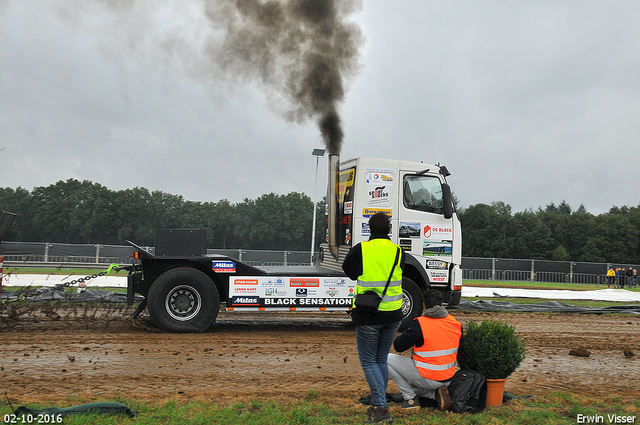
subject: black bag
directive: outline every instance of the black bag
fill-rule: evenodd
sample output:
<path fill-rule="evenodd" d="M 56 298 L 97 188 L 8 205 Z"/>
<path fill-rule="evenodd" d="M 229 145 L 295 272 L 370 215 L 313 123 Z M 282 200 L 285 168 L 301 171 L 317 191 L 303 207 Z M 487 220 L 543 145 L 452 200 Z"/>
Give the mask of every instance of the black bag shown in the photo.
<path fill-rule="evenodd" d="M 457 371 L 451 379 L 448 389 L 449 395 L 452 402 L 452 406 L 451 410 L 456 413 L 475 413 L 484 409 L 486 397 L 486 379 L 484 375 L 477 371 L 468 369 L 462 369 Z"/>
<path fill-rule="evenodd" d="M 382 295 L 378 295 L 375 291 L 367 291 L 363 293 L 357 294 L 355 298 L 355 307 L 361 309 L 361 311 L 370 312 L 379 312 L 379 305 L 387 291 L 392 276 L 399 258 L 400 252 L 400 248 L 398 248 L 395 257 L 393 266 Z"/>
<path fill-rule="evenodd" d="M 378 312 L 379 307 L 382 297 L 373 291 L 369 291 L 356 295 L 355 300 L 355 307 L 362 311 L 371 312 Z"/>

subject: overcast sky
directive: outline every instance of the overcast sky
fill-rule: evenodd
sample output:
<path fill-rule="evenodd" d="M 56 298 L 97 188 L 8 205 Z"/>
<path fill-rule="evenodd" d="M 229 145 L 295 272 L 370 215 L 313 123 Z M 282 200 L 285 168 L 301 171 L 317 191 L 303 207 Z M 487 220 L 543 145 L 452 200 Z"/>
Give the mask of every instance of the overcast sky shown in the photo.
<path fill-rule="evenodd" d="M 347 18 L 358 25 L 364 40 L 358 60 L 359 72 L 346 80 L 348 90 L 339 108 L 344 130 L 342 157 L 371 156 L 445 164 L 452 174 L 448 180 L 462 207 L 502 200 L 516 212 L 566 200 L 576 210 L 581 203 L 595 215 L 615 206 L 640 204 L 640 1 L 592 0 L 427 1 L 423 0 L 366 0 Z M 113 190 L 141 187 L 182 196 L 187 200 L 217 202 L 222 199 L 238 202 L 267 193 L 303 192 L 313 198 L 316 160 L 310 152 L 324 145 L 315 121 L 297 122 L 286 121 L 278 93 L 254 78 L 237 79 L 214 71 L 209 47 L 223 36 L 205 13 L 205 0 L 124 0 L 80 1 L 0 0 L 0 187 L 31 189 L 71 178 L 92 181 Z M 327 157 L 320 160 L 318 197 L 325 195 Z"/>

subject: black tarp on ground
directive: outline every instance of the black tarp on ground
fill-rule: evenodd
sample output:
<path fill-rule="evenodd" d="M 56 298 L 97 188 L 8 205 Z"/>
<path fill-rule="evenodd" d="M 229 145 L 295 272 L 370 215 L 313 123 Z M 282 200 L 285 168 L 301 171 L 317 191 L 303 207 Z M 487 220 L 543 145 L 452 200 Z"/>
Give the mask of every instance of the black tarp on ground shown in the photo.
<path fill-rule="evenodd" d="M 135 417 L 139 413 L 123 404 L 114 402 L 97 402 L 64 408 L 54 407 L 39 409 L 30 408 L 26 406 L 19 406 L 14 413 L 17 417 L 22 417 L 22 415 L 33 415 L 34 423 L 38 415 L 42 415 L 47 419 L 45 423 L 59 423 L 58 419 L 69 415 L 90 414 L 110 414 L 112 415 L 123 414 L 129 417 Z M 19 418 L 17 423 L 22 423 Z"/>
<path fill-rule="evenodd" d="M 126 293 L 91 289 L 86 290 L 81 293 L 75 293 L 67 294 L 63 288 L 52 288 L 52 289 L 37 295 L 28 296 L 26 301 L 32 301 L 36 302 L 47 301 L 74 302 L 96 302 L 119 303 L 126 303 Z M 25 293 L 21 291 L 10 291 L 2 289 L 1 299 L 5 300 L 14 300 Z M 140 302 L 144 298 L 136 294 L 135 302 Z"/>
<path fill-rule="evenodd" d="M 473 311 L 496 312 L 544 312 L 567 313 L 583 313 L 598 314 L 613 313 L 640 314 L 640 304 L 636 305 L 629 305 L 602 307 L 579 306 L 569 305 L 556 301 L 532 304 L 520 304 L 502 301 L 484 300 L 471 301 L 461 300 L 459 306 L 448 306 L 449 310 Z"/>

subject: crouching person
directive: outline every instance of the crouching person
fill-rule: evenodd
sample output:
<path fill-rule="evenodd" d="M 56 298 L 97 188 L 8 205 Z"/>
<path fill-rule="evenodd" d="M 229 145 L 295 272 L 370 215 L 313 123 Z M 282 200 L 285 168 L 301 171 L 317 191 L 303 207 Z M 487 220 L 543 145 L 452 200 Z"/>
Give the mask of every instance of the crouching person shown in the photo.
<path fill-rule="evenodd" d="M 400 407 L 407 409 L 420 408 L 419 397 L 435 399 L 440 410 L 447 410 L 451 408 L 451 402 L 447 387 L 456 370 L 457 353 L 462 343 L 462 324 L 450 314 L 442 304 L 442 294 L 436 290 L 426 290 L 423 295 L 426 310 L 422 316 L 416 318 L 407 330 L 394 339 L 394 349 L 398 352 L 403 352 L 413 347 L 413 354 L 411 358 L 395 354 L 389 354 L 388 359 L 389 375 L 401 391 L 404 400 Z"/>

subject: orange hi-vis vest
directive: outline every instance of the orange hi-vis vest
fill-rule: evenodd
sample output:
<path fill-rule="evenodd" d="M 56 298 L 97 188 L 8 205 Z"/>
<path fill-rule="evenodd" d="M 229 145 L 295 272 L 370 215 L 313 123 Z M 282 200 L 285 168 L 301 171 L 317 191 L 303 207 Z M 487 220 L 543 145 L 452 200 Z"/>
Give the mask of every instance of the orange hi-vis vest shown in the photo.
<path fill-rule="evenodd" d="M 446 317 L 437 319 L 421 316 L 417 318 L 421 327 L 424 343 L 421 347 L 413 347 L 413 360 L 421 376 L 428 379 L 438 381 L 442 381 L 450 379 L 454 375 L 459 344 L 462 333 L 462 324 L 450 314 Z"/>

